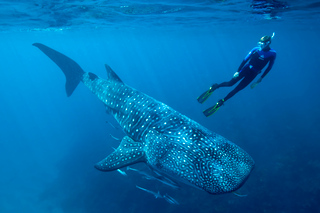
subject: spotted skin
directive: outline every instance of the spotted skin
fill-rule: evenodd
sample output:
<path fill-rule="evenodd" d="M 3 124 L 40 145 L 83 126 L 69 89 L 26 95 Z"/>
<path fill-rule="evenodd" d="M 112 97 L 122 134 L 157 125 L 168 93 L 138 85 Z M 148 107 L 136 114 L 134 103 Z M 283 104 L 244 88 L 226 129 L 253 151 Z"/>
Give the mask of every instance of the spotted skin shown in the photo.
<path fill-rule="evenodd" d="M 193 185 L 210 193 L 215 194 L 230 192 L 239 188 L 246 179 L 254 166 L 254 161 L 246 152 L 233 143 L 219 135 L 212 132 L 166 105 L 126 85 L 121 81 L 110 78 L 106 80 L 96 77 L 91 79 L 90 74 L 86 73 L 83 78 L 83 83 L 105 104 L 107 109 L 116 119 L 127 135 L 122 141 L 119 147 L 110 155 L 96 165 L 96 168 L 103 171 L 111 171 L 139 162 L 144 162 L 152 168 L 176 180 Z M 106 67 L 108 72 L 113 72 L 110 68 Z"/>
<path fill-rule="evenodd" d="M 67 79 L 66 88 L 67 95 L 70 96 L 81 81 L 104 103 L 108 112 L 113 115 L 123 129 L 127 136 L 123 138 L 118 148 L 112 153 L 94 166 L 101 171 L 113 171 L 132 164 L 143 162 L 159 173 L 174 180 L 185 183 L 206 191 L 212 194 L 219 194 L 231 192 L 237 190 L 246 181 L 254 166 L 254 161 L 245 151 L 233 143 L 221 136 L 207 129 L 196 122 L 181 114 L 163 103 L 156 100 L 124 84 L 121 80 L 110 67 L 106 65 L 108 79 L 105 80 L 92 73 L 85 73 L 78 64 L 66 56 L 42 44 L 36 43 L 32 45 L 37 47 L 50 58 L 62 69 Z"/>

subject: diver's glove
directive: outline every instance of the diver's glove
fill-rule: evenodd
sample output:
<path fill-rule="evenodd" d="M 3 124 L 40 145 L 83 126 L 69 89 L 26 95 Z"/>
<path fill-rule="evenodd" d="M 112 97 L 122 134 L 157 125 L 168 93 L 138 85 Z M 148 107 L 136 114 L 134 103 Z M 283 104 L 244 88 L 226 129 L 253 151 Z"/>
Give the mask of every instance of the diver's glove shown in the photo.
<path fill-rule="evenodd" d="M 233 76 L 233 78 L 237 78 L 239 76 L 239 72 L 236 72 Z"/>

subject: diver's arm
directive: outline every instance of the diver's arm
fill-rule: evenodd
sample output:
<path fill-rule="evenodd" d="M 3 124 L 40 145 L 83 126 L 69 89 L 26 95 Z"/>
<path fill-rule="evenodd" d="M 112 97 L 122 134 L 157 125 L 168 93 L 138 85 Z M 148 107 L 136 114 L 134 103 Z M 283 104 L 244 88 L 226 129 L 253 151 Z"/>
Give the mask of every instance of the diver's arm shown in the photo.
<path fill-rule="evenodd" d="M 261 77 L 259 77 L 257 81 L 255 83 L 251 84 L 251 87 L 252 89 L 259 84 L 262 80 L 269 72 L 272 68 L 276 57 L 276 53 L 273 58 L 270 60 L 267 68 L 264 72 Z"/>
<path fill-rule="evenodd" d="M 254 53 L 259 49 L 256 47 L 254 48 L 249 52 L 240 65 L 237 71 L 233 76 L 233 78 L 237 78 L 239 75 L 239 74 L 245 65 L 251 58 L 253 54 Z"/>
<path fill-rule="evenodd" d="M 241 70 L 248 60 L 249 59 L 245 60 L 245 58 L 240 65 L 237 72 L 240 72 Z"/>
<path fill-rule="evenodd" d="M 252 56 L 254 52 L 255 53 L 258 49 L 258 47 L 253 48 L 250 52 L 249 52 L 240 65 L 238 69 L 238 72 L 240 72 L 244 66 L 249 60 Z"/>
<path fill-rule="evenodd" d="M 267 69 L 265 70 L 261 77 L 262 80 L 269 72 L 272 68 L 276 57 L 275 55 L 269 62 Z"/>

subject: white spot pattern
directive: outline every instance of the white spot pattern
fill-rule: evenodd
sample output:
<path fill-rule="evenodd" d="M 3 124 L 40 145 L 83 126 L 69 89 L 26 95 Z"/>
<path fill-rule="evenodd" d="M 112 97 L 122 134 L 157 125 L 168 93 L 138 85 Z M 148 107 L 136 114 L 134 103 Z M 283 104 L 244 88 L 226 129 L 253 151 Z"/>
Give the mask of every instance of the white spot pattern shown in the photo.
<path fill-rule="evenodd" d="M 131 88 L 120 82 L 109 80 L 107 81 L 99 78 L 91 80 L 88 75 L 84 75 L 83 81 L 88 88 L 107 106 L 109 112 L 111 112 L 130 138 L 125 140 L 118 148 L 115 152 L 107 157 L 105 163 L 99 166 L 106 167 L 110 170 L 118 168 L 143 157 L 148 165 L 158 170 L 169 174 L 169 175 L 190 183 L 210 193 L 218 194 L 236 190 L 245 180 L 253 168 L 254 162 L 252 158 L 243 150 L 228 140 L 210 131 L 185 116 L 182 115 L 166 105 L 136 90 Z M 127 149 L 128 146 L 134 149 Z"/>

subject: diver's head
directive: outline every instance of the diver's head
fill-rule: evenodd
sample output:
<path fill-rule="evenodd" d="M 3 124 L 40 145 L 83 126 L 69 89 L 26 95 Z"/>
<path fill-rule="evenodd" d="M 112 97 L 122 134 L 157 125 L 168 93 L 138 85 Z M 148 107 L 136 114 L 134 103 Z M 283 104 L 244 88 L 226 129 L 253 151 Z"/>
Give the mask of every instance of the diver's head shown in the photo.
<path fill-rule="evenodd" d="M 274 38 L 275 33 L 274 32 L 272 36 L 264 36 L 259 40 L 258 45 L 260 48 L 260 50 L 262 50 L 269 47 L 271 43 L 273 36 Z"/>

